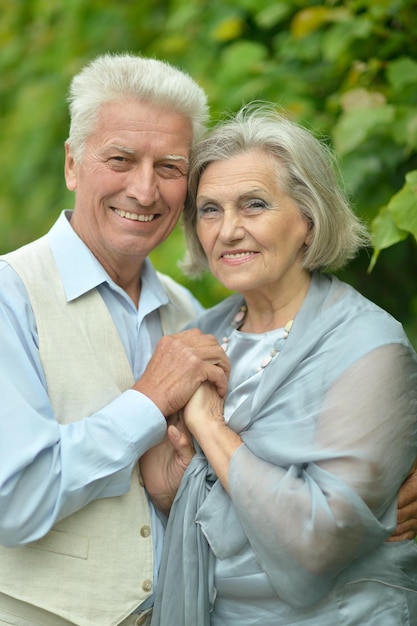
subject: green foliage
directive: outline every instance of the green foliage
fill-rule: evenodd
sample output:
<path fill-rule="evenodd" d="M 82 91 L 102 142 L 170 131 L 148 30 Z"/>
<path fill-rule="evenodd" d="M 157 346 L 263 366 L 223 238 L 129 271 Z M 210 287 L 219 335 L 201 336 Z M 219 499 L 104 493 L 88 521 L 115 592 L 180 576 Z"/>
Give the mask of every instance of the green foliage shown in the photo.
<path fill-rule="evenodd" d="M 415 0 L 169 0 L 63 0 L 52 3 L 42 0 L 3 0 L 0 27 L 0 121 L 0 249 L 6 251 L 45 232 L 61 209 L 73 203 L 63 184 L 63 143 L 66 138 L 68 123 L 65 99 L 70 78 L 87 60 L 104 51 L 133 51 L 167 60 L 187 70 L 208 92 L 214 120 L 253 99 L 271 100 L 286 109 L 288 115 L 325 139 L 337 151 L 347 188 L 358 213 L 369 223 L 373 239 L 372 259 L 364 254 L 341 275 L 399 318 L 417 344 L 416 255 L 417 217 L 417 5 Z M 183 253 L 182 235 L 180 229 L 152 256 L 158 267 L 188 284 L 173 264 Z M 207 306 L 224 297 L 224 291 L 210 276 L 192 284 L 193 289 Z"/>

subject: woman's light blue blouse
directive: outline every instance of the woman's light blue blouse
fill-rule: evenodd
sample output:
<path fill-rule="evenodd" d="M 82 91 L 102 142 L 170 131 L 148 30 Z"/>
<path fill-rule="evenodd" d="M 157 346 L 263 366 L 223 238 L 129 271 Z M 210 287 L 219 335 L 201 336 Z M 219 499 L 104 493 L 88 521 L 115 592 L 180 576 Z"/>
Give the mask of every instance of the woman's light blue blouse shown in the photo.
<path fill-rule="evenodd" d="M 386 543 L 396 525 L 397 494 L 417 455 L 417 357 L 398 322 L 349 286 L 330 276 L 314 274 L 306 297 L 282 349 L 261 374 L 254 374 L 254 388 L 238 379 L 245 393 L 235 398 L 232 390 L 226 409 L 229 427 L 239 433 L 243 443 L 232 457 L 229 472 L 229 497 L 199 451 L 186 472 L 172 510 L 166 536 L 153 624 L 180 623 L 185 626 L 253 626 L 320 626 L 417 625 L 417 551 L 415 542 Z M 230 336 L 231 322 L 243 303 L 239 296 L 233 296 L 199 318 L 198 327 L 219 337 Z M 238 378 L 255 355 L 248 360 L 237 345 L 230 353 L 233 368 L 238 367 Z"/>

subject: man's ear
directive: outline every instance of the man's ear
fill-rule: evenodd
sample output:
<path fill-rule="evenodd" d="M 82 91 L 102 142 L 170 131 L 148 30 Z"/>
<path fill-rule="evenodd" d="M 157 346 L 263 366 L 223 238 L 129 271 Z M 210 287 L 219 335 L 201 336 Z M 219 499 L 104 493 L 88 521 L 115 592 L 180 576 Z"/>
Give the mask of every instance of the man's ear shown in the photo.
<path fill-rule="evenodd" d="M 66 184 L 68 191 L 75 191 L 77 187 L 77 168 L 72 152 L 71 148 L 67 140 L 65 143 L 65 166 L 64 171 Z"/>

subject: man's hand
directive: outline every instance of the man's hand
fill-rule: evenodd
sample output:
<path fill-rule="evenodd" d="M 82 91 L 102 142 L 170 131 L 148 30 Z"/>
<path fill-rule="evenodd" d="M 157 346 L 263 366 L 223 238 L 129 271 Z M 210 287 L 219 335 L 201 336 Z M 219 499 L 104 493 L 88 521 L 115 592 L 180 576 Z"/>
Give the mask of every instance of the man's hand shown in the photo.
<path fill-rule="evenodd" d="M 135 384 L 133 388 L 149 397 L 158 407 L 165 416 L 173 415 L 184 406 L 202 382 L 207 381 L 211 382 L 222 397 L 226 395 L 230 367 L 228 358 L 214 336 L 204 334 L 196 328 L 180 333 L 162 337 L 143 375 Z"/>
<path fill-rule="evenodd" d="M 177 414 L 168 420 L 168 426 L 167 435 L 163 441 L 143 455 L 139 461 L 142 476 L 147 490 L 155 506 L 164 514 L 168 515 L 183 475 L 195 452 L 190 435 L 185 426 L 181 417 Z"/>
<path fill-rule="evenodd" d="M 417 534 L 417 460 L 413 468 L 412 472 L 404 482 L 400 489 L 398 502 L 397 527 L 393 535 L 387 540 L 393 542 L 414 539 Z"/>

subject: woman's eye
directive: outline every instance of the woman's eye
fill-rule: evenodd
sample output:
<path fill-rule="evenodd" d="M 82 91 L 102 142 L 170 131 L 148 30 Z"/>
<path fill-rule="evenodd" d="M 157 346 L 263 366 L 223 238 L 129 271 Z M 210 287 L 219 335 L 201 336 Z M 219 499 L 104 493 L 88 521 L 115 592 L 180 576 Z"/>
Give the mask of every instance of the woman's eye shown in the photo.
<path fill-rule="evenodd" d="M 218 212 L 218 208 L 214 205 L 204 205 L 198 208 L 198 216 L 201 217 L 211 217 L 215 216 Z"/>
<path fill-rule="evenodd" d="M 268 208 L 268 206 L 266 202 L 260 199 L 251 199 L 251 200 L 247 202 L 244 206 L 244 210 L 248 212 L 259 212 L 267 208 Z"/>

